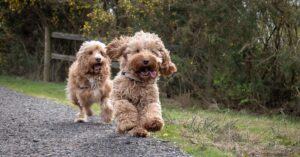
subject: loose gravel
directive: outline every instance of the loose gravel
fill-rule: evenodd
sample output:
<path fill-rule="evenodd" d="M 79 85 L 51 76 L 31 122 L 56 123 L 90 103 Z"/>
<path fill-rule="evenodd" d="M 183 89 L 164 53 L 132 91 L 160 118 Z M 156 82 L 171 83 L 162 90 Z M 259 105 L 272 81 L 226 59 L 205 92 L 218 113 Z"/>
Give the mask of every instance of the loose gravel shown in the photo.
<path fill-rule="evenodd" d="M 93 116 L 91 120 L 87 123 L 74 123 L 73 119 L 76 112 L 73 108 L 47 100 L 29 96 L 0 87 L 0 156 L 75 156 L 93 156 L 122 157 L 154 156 L 175 157 L 188 156 L 177 147 L 166 141 L 149 138 L 138 138 L 125 135 L 120 135 L 115 132 L 115 126 L 110 124 L 103 124 L 98 116 Z"/>

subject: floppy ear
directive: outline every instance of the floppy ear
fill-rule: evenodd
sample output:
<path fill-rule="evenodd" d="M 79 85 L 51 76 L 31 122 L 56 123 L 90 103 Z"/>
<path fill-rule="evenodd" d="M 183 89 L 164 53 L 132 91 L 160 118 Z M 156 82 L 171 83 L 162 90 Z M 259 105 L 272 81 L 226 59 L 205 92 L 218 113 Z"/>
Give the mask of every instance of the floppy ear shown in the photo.
<path fill-rule="evenodd" d="M 176 66 L 175 65 L 171 60 L 170 56 L 170 52 L 166 49 L 164 48 L 161 52 L 163 61 L 162 62 L 161 66 L 160 67 L 160 73 L 163 75 L 167 76 L 172 74 L 176 72 L 177 70 Z"/>
<path fill-rule="evenodd" d="M 85 55 L 84 49 L 80 49 L 77 53 L 76 55 L 76 59 L 78 63 L 79 71 L 79 73 L 85 74 L 86 73 L 89 71 L 88 59 L 87 58 Z"/>
<path fill-rule="evenodd" d="M 128 43 L 129 39 L 130 38 L 126 36 L 122 36 L 118 38 L 116 38 L 107 45 L 106 49 L 106 53 L 112 60 L 116 60 L 120 58 L 120 57 L 123 53 L 126 48 L 126 44 Z"/>

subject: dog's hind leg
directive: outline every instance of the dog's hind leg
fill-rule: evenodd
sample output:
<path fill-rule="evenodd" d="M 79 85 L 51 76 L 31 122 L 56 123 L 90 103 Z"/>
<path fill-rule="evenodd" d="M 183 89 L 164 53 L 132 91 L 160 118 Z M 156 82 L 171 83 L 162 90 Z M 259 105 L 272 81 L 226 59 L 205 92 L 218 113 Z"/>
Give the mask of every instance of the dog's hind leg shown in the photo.
<path fill-rule="evenodd" d="M 126 133 L 130 130 L 134 128 L 136 126 L 137 120 L 138 112 L 135 106 L 131 104 L 128 100 L 117 100 L 112 104 L 114 105 L 115 113 L 117 124 L 117 129 L 118 133 Z"/>

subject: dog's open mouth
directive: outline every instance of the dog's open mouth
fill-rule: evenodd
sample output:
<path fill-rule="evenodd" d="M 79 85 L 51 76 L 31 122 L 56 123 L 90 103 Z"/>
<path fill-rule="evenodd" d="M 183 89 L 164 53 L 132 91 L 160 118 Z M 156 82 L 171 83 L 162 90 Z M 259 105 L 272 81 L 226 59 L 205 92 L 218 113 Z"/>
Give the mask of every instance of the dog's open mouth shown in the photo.
<path fill-rule="evenodd" d="M 149 77 L 155 78 L 157 76 L 157 72 L 153 69 L 149 67 L 143 67 L 141 68 L 136 72 L 143 77 L 148 77 L 151 76 Z"/>
<path fill-rule="evenodd" d="M 101 69 L 101 63 L 97 63 L 93 65 L 94 72 L 99 72 Z"/>

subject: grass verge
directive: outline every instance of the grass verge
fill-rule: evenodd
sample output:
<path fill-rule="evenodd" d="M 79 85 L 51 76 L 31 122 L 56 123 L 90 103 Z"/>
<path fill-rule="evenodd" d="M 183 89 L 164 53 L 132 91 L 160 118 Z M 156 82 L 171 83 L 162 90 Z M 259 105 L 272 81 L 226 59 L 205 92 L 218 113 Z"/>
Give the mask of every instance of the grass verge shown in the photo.
<path fill-rule="evenodd" d="M 228 110 L 201 110 L 196 107 L 180 108 L 177 101 L 172 100 L 162 99 L 163 109 L 163 114 L 166 124 L 164 129 L 157 133 L 153 134 L 153 137 L 162 139 L 173 142 L 189 154 L 196 156 L 214 157 L 217 156 L 300 156 L 300 122 L 298 118 L 286 116 L 268 116 L 254 115 L 246 113 L 241 113 Z M 23 79 L 19 77 L 5 76 L 0 76 L 0 85 L 7 88 L 33 96 L 50 99 L 60 103 L 70 105 L 65 96 L 65 83 L 48 83 L 40 81 L 35 81 Z M 93 105 L 93 110 L 99 113 L 99 106 Z"/>

